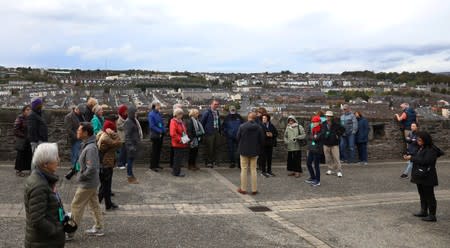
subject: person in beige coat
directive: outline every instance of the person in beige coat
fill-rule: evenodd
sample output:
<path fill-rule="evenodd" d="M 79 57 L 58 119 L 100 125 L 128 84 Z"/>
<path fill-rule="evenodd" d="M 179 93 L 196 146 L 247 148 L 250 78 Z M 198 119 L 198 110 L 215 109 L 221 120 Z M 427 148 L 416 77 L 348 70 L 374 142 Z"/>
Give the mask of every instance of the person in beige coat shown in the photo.
<path fill-rule="evenodd" d="M 291 176 L 300 177 L 303 172 L 301 165 L 301 148 L 300 141 L 305 139 L 306 135 L 303 126 L 300 125 L 297 120 L 294 116 L 288 116 L 288 123 L 284 133 L 284 142 L 287 146 L 288 153 L 287 164 L 287 169 L 289 173 L 288 175 Z"/>

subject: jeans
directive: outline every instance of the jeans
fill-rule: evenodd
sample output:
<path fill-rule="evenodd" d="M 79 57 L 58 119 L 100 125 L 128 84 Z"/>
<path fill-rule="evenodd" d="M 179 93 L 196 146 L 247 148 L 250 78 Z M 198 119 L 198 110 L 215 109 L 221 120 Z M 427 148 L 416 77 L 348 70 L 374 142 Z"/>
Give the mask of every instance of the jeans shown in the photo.
<path fill-rule="evenodd" d="M 355 135 L 353 134 L 349 134 L 351 135 L 343 136 L 341 137 L 340 144 L 340 148 L 341 160 L 349 162 L 355 162 L 354 158 L 355 152 Z"/>
<path fill-rule="evenodd" d="M 411 172 L 413 165 L 413 164 L 410 160 L 409 162 L 408 160 L 407 165 L 403 173 L 403 174 L 408 175 L 409 175 L 410 171 Z"/>
<path fill-rule="evenodd" d="M 310 176 L 311 180 L 318 182 L 320 182 L 320 164 L 321 154 L 316 153 L 308 152 L 307 161 L 307 166 Z M 312 165 L 314 162 L 314 168 Z"/>
<path fill-rule="evenodd" d="M 227 140 L 228 152 L 228 156 L 231 164 L 235 164 L 236 163 L 237 153 L 237 142 L 235 138 L 232 138 L 228 137 Z"/>
<path fill-rule="evenodd" d="M 161 138 L 152 138 L 152 150 L 151 154 L 150 167 L 152 169 L 161 167 L 160 166 L 160 158 L 163 141 L 163 139 Z"/>
<path fill-rule="evenodd" d="M 134 177 L 133 170 L 133 168 L 134 158 L 128 158 L 127 161 L 127 176 L 130 177 Z"/>
<path fill-rule="evenodd" d="M 366 142 L 364 143 L 358 143 L 356 144 L 358 151 L 359 161 L 362 162 L 367 162 L 368 160 L 367 144 Z"/>
<path fill-rule="evenodd" d="M 172 171 L 172 175 L 176 176 L 180 175 L 181 171 L 181 167 L 186 160 L 187 158 L 188 149 L 186 148 L 173 148 L 174 152 L 173 164 Z"/>
<path fill-rule="evenodd" d="M 124 143 L 121 148 L 119 154 L 119 166 L 125 166 L 127 162 L 127 151 Z"/>
<path fill-rule="evenodd" d="M 257 169 L 256 171 L 257 164 L 257 160 L 258 156 L 254 157 L 242 156 L 241 154 L 240 158 L 241 164 L 241 176 L 240 174 L 241 180 L 241 184 L 240 189 L 244 191 L 246 191 L 247 187 L 247 183 L 248 177 L 247 179 L 248 168 L 250 165 L 251 177 L 251 182 L 252 192 L 257 192 Z"/>
<path fill-rule="evenodd" d="M 100 180 L 101 184 L 100 185 L 98 197 L 99 197 L 99 201 L 101 201 L 105 198 L 105 205 L 106 209 L 107 209 L 111 208 L 112 204 L 111 197 L 112 178 L 113 176 L 113 168 L 101 168 L 100 171 Z"/>
<path fill-rule="evenodd" d="M 79 154 L 81 147 L 81 142 L 82 141 L 78 140 L 72 143 L 71 152 L 71 161 L 72 167 L 76 167 L 75 166 L 78 160 Z"/>

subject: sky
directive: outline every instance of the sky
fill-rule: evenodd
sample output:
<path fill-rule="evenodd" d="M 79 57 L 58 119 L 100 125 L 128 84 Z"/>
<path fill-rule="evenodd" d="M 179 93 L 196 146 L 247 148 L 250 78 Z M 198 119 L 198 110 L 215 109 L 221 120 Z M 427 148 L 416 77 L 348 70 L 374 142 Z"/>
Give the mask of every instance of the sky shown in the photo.
<path fill-rule="evenodd" d="M 43 68 L 98 69 L 140 69 L 164 71 L 223 72 L 278 72 L 285 69 L 294 72 L 336 73 L 353 70 L 390 71 L 417 71 L 450 72 L 450 0 L 379 0 L 375 1 L 357 0 L 258 0 L 228 0 L 224 1 L 206 0 L 130 0 L 126 1 L 112 0 L 0 0 L 0 21 L 3 25 L 0 43 L 0 65 L 9 67 L 26 66 Z"/>

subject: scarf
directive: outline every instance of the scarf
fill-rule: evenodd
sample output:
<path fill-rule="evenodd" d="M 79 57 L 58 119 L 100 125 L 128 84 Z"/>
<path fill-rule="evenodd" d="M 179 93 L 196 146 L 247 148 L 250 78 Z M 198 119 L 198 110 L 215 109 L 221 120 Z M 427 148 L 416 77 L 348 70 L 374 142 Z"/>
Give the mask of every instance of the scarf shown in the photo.
<path fill-rule="evenodd" d="M 192 117 L 191 117 L 193 124 L 195 132 L 195 133 L 197 137 L 203 135 L 205 133 L 204 129 L 202 125 L 196 118 Z"/>

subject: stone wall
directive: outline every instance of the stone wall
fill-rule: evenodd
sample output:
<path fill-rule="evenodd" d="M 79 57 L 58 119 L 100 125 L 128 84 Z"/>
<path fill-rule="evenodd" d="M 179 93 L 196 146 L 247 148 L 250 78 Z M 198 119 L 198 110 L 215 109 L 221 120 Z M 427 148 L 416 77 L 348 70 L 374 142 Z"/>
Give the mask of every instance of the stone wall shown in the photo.
<path fill-rule="evenodd" d="M 369 122 L 371 129 L 368 146 L 369 154 L 369 160 L 376 160 L 381 161 L 385 160 L 400 159 L 401 155 L 404 151 L 404 147 L 398 123 L 393 118 L 385 119 L 371 119 L 369 116 Z M 15 119 L 18 114 L 18 110 L 12 110 L 2 109 L 0 112 L 0 139 L 2 143 L 0 147 L 0 161 L 11 161 L 15 159 L 13 128 L 13 124 Z M 65 131 L 63 128 L 63 121 L 66 111 L 54 111 L 46 110 L 45 115 L 48 122 L 50 142 L 58 142 L 61 152 L 61 157 L 63 161 L 68 161 L 70 149 L 67 143 Z M 450 121 L 430 121 L 420 120 L 421 128 L 431 133 L 437 145 L 446 152 L 446 157 L 449 157 L 450 149 L 449 145 L 450 125 Z M 145 137 L 142 143 L 141 150 L 138 162 L 143 163 L 149 163 L 151 144 L 148 134 L 148 125 L 145 113 L 140 113 L 139 118 Z M 273 121 L 274 125 L 278 128 L 280 135 L 278 141 L 278 145 L 274 151 L 274 161 L 285 161 L 287 155 L 286 148 L 282 140 L 286 119 L 274 116 Z M 221 138 L 218 155 L 220 161 L 227 162 L 227 148 L 225 138 Z M 168 161 L 169 147 L 170 141 L 167 136 L 163 146 L 162 157 L 162 161 Z M 298 118 L 301 123 L 309 125 L 309 117 L 303 116 Z M 203 150 L 201 146 L 198 162 L 203 162 Z M 164 115 L 167 121 L 168 115 Z"/>

